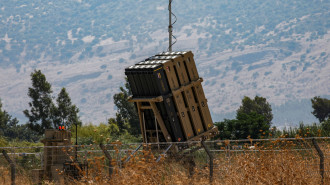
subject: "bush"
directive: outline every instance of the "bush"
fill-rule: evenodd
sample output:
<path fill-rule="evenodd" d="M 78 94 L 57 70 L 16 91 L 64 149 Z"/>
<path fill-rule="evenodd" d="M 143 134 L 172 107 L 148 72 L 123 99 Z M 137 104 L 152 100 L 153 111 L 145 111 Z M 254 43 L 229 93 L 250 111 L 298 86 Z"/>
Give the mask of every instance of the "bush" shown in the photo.
<path fill-rule="evenodd" d="M 4 138 L 1 136 L 0 137 L 0 147 L 4 147 L 8 146 L 8 141 Z"/>
<path fill-rule="evenodd" d="M 95 143 L 99 144 L 100 143 L 110 142 L 118 140 L 120 140 L 124 143 L 133 142 L 140 142 L 142 141 L 141 136 L 137 137 L 132 135 L 127 132 L 123 133 L 116 132 L 116 125 L 112 124 L 107 124 L 101 123 L 98 125 L 93 125 L 92 123 L 88 123 L 90 124 L 79 126 L 78 127 L 78 144 L 81 145 L 85 145 Z M 75 143 L 75 126 L 72 126 L 71 133 L 72 131 L 72 143 Z"/>

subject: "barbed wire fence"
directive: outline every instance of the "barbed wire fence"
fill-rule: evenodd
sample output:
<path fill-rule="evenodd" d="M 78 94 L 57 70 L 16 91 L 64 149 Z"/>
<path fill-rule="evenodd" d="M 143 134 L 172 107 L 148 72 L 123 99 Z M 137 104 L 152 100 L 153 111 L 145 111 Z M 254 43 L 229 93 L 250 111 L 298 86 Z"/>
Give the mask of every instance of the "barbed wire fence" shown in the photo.
<path fill-rule="evenodd" d="M 306 174 L 306 178 L 312 176 L 318 179 L 323 184 L 329 183 L 330 175 L 330 137 L 324 137 L 320 138 L 289 138 L 267 139 L 223 140 L 218 140 L 199 142 L 159 143 L 141 143 L 123 144 L 119 142 L 110 144 L 100 144 L 63 146 L 27 147 L 0 147 L 0 184 L 19 184 L 23 183 L 33 184 L 40 174 L 35 173 L 35 169 L 43 169 L 47 166 L 51 166 L 47 170 L 54 175 L 49 175 L 49 181 L 55 180 L 66 174 L 71 174 L 71 178 L 64 179 L 73 182 L 77 180 L 94 181 L 98 177 L 111 179 L 111 175 L 117 171 L 123 169 L 127 166 L 141 162 L 151 162 L 155 165 L 160 162 L 165 163 L 178 162 L 190 177 L 196 175 L 197 171 L 205 171 L 204 176 L 207 174 L 211 181 L 224 179 L 224 177 L 235 176 L 234 174 L 245 174 L 251 177 L 251 173 L 262 172 L 276 173 L 279 168 L 287 168 L 297 167 L 291 171 L 289 170 L 285 173 L 299 173 L 293 170 L 299 169 L 301 174 Z M 74 175 L 70 170 L 77 171 Z M 47 157 L 52 159 L 49 163 Z M 54 163 L 54 161 L 60 161 L 60 163 Z M 230 179 L 233 181 L 239 181 L 236 179 Z M 56 148 L 58 150 L 47 150 Z M 70 162 L 69 166 L 64 164 Z M 138 166 L 135 170 L 139 170 Z"/>

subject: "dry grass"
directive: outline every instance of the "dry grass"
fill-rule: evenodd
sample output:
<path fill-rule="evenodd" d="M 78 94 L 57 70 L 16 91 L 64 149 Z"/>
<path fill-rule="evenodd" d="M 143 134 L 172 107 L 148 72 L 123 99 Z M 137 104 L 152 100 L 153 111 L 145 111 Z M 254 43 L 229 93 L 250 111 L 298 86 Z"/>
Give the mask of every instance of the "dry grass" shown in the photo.
<path fill-rule="evenodd" d="M 286 143 L 286 149 L 277 151 L 278 142 L 272 145 L 267 147 L 257 147 L 257 151 L 251 151 L 247 150 L 230 156 L 229 160 L 223 153 L 215 156 L 214 178 L 212 184 L 235 184 L 239 185 L 244 184 L 304 184 L 321 184 L 321 180 L 319 172 L 319 158 L 310 154 L 302 155 L 294 150 L 294 144 Z M 111 161 L 114 168 L 113 175 L 109 177 L 108 172 L 107 161 L 105 157 L 95 157 L 88 160 L 89 166 L 88 175 L 82 172 L 83 176 L 79 181 L 71 179 L 72 184 L 161 184 L 210 184 L 209 179 L 209 168 L 206 166 L 197 166 L 194 170 L 194 175 L 190 177 L 187 164 L 182 162 L 171 159 L 163 159 L 158 163 L 154 162 L 156 158 L 150 150 L 146 150 L 134 157 L 122 168 L 119 167 L 117 161 Z M 10 184 L 9 167 L 4 168 L 0 168 L 0 184 Z M 26 175 L 17 175 L 16 184 L 31 184 Z M 325 174 L 324 184 L 330 184 L 330 173 L 327 171 Z M 326 170 L 330 169 L 329 158 L 326 158 L 325 165 Z M 329 155 L 330 146 L 326 146 L 324 151 Z"/>
<path fill-rule="evenodd" d="M 235 163 L 228 166 L 227 170 L 223 172 L 222 177 L 224 178 L 218 183 L 227 184 L 320 184 L 320 175 L 309 173 L 312 171 L 317 173 L 318 168 L 312 169 L 307 169 L 306 161 L 300 157 L 289 151 L 285 151 L 276 153 L 272 152 L 262 152 L 258 155 L 249 153 L 235 157 Z"/>
<path fill-rule="evenodd" d="M 11 180 L 10 167 L 9 165 L 4 167 L 2 166 L 0 166 L 0 184 L 3 185 L 11 185 Z M 18 173 L 16 168 L 17 175 L 16 173 L 16 181 L 15 181 L 17 185 L 24 184 L 32 184 L 31 178 L 27 174 L 24 170 L 20 170 Z"/>
<path fill-rule="evenodd" d="M 246 184 L 321 184 L 321 178 L 319 172 L 319 158 L 314 155 L 316 153 L 306 153 L 302 154 L 293 149 L 297 146 L 292 142 L 277 143 L 280 141 L 276 141 L 267 147 L 256 145 L 257 150 L 252 152 L 248 150 L 244 152 L 238 153 L 227 160 L 222 153 L 216 156 L 214 167 L 214 176 L 212 184 L 238 184 L 236 185 Z M 98 184 L 188 184 L 210 184 L 209 179 L 209 168 L 205 165 L 194 169 L 194 175 L 190 177 L 187 164 L 182 162 L 171 159 L 166 159 L 156 164 L 155 157 L 151 151 L 147 150 L 134 158 L 122 168 L 114 167 L 114 173 L 110 178 L 104 171 L 100 170 L 104 168 L 104 157 L 98 158 L 90 161 L 90 166 L 95 167 L 90 169 L 90 174 L 88 177 L 84 176 L 84 180 L 74 183 L 85 184 L 93 183 Z M 326 172 L 324 184 L 330 183 L 329 172 Z M 325 164 L 325 170 L 330 169 L 329 163 L 327 160 Z M 277 148 L 287 148 L 278 152 Z M 116 165 L 115 160 L 112 165 Z M 326 149 L 330 149 L 329 145 Z M 325 153 L 329 152 L 325 150 Z"/>

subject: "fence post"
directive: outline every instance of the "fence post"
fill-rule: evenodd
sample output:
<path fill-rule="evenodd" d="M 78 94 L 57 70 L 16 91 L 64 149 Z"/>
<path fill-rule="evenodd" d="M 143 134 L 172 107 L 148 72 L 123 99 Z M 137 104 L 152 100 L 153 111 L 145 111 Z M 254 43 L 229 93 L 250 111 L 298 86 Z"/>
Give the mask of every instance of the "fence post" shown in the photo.
<path fill-rule="evenodd" d="M 324 155 L 318 144 L 315 139 L 314 137 L 312 140 L 312 142 L 315 148 L 316 149 L 320 159 L 320 170 L 321 180 L 321 184 L 323 185 L 324 181 Z"/>
<path fill-rule="evenodd" d="M 2 152 L 5 158 L 8 162 L 9 164 L 10 162 L 11 172 L 11 185 L 15 185 L 15 177 L 16 173 L 15 166 L 14 162 L 12 161 L 8 155 L 5 150 L 2 150 Z"/>
<path fill-rule="evenodd" d="M 111 155 L 109 153 L 106 149 L 104 145 L 101 143 L 99 144 L 101 145 L 99 145 L 103 152 L 105 156 L 109 161 L 109 176 L 111 176 L 113 172 L 112 159 Z"/>
<path fill-rule="evenodd" d="M 202 139 L 201 143 L 209 157 L 210 161 L 210 182 L 214 181 L 213 180 L 213 156 L 205 144 L 203 140 Z"/>

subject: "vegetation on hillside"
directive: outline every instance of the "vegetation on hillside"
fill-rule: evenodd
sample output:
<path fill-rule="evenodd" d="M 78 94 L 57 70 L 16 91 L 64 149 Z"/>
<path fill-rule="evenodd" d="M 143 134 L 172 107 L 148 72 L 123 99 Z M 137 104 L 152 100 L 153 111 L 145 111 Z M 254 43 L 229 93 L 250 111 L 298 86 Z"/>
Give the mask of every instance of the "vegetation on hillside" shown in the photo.
<path fill-rule="evenodd" d="M 20 1 L 6 1 L 2 3 L 2 20 L 0 30 L 1 37 L 7 36 L 11 41 L 8 48 L 8 40 L 0 40 L 0 47 L 3 48 L 1 58 L 4 62 L 0 65 L 15 65 L 19 71 L 21 66 L 19 53 L 24 53 L 24 60 L 37 60 L 41 58 L 50 58 L 66 62 L 72 58 L 75 54 L 80 53 L 78 58 L 82 59 L 94 57 L 103 57 L 109 55 L 111 51 L 104 50 L 104 46 L 100 45 L 100 41 L 110 38 L 115 41 L 126 40 L 127 44 L 125 51 L 131 51 L 154 41 L 151 34 L 160 29 L 165 31 L 167 27 L 167 1 L 122 1 L 118 2 L 104 1 L 74 1 L 48 2 L 44 1 L 32 2 L 24 0 Z M 302 49 L 299 40 L 304 34 L 310 34 L 309 41 L 322 37 L 330 27 L 328 21 L 330 5 L 328 1 L 313 1 L 305 0 L 297 1 L 269 0 L 265 1 L 251 0 L 235 1 L 192 0 L 188 1 L 173 1 L 173 12 L 178 16 L 178 21 L 174 28 L 175 33 L 181 30 L 189 37 L 195 29 L 198 34 L 202 33 L 207 36 L 198 38 L 199 50 L 203 51 L 210 55 L 229 49 L 244 50 L 245 47 L 261 44 L 281 49 L 277 54 L 278 58 L 284 58 Z"/>

